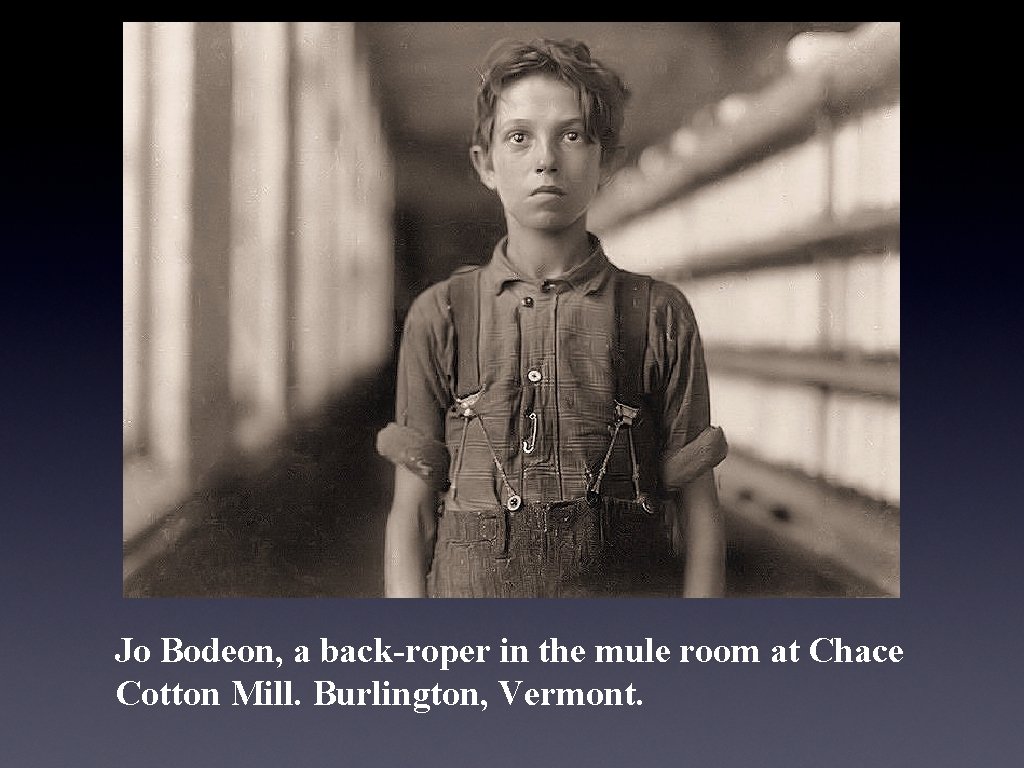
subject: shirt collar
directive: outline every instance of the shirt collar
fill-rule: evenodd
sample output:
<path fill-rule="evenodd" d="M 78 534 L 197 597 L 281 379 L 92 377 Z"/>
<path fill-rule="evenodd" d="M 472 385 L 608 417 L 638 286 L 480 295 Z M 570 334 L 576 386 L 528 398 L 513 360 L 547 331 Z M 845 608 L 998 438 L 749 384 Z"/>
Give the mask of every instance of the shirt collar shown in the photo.
<path fill-rule="evenodd" d="M 567 282 L 572 289 L 581 289 L 586 293 L 594 293 L 600 290 L 608 277 L 610 264 L 603 250 L 600 240 L 594 234 L 587 232 L 591 247 L 591 252 L 587 259 L 559 277 L 542 281 L 546 283 L 557 282 Z M 499 295 L 509 283 L 521 281 L 529 283 L 538 283 L 536 279 L 525 276 L 514 267 L 508 258 L 506 253 L 507 235 L 495 246 L 490 262 L 484 268 L 482 274 L 483 284 L 492 291 L 494 295 Z"/>

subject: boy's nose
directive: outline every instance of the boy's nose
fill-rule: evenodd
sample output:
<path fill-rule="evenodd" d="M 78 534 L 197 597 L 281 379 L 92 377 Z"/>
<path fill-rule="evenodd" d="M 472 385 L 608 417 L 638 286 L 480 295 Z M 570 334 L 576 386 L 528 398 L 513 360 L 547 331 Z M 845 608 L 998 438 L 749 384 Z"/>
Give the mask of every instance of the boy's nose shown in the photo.
<path fill-rule="evenodd" d="M 535 169 L 536 173 L 541 174 L 547 172 L 555 172 L 558 170 L 557 165 L 557 157 L 553 146 L 547 142 L 538 142 L 537 156 Z"/>

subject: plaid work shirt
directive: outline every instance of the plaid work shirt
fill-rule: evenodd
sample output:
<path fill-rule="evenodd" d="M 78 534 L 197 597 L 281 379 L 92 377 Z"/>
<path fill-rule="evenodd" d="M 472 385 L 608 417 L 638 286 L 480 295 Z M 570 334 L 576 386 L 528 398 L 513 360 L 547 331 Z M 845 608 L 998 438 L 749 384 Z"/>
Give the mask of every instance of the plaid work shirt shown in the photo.
<path fill-rule="evenodd" d="M 590 257 L 558 279 L 538 280 L 520 274 L 507 258 L 503 239 L 481 271 L 478 356 L 480 393 L 473 405 L 474 418 L 468 421 L 454 405 L 460 391 L 455 380 L 455 331 L 450 303 L 449 279 L 431 286 L 416 298 L 407 316 L 399 356 L 395 421 L 377 438 L 380 453 L 418 473 L 445 496 L 446 508 L 469 510 L 492 509 L 516 493 L 525 502 L 554 502 L 583 497 L 605 463 L 600 492 L 615 498 L 634 500 L 634 456 L 644 492 L 660 494 L 685 472 L 688 479 L 724 458 L 725 445 L 721 430 L 710 426 L 709 395 L 702 344 L 692 309 L 681 292 L 667 283 L 653 280 L 642 379 L 646 398 L 630 436 L 621 433 L 612 443 L 616 392 L 614 349 L 617 337 L 613 283 L 615 270 L 594 235 Z"/>

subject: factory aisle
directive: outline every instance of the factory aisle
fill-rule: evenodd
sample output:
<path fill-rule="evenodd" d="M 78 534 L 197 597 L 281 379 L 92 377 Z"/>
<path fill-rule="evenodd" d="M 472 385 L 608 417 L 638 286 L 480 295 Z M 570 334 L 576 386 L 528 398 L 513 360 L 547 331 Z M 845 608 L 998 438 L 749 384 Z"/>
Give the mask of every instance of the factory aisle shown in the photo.
<path fill-rule="evenodd" d="M 215 597 L 373 597 L 382 594 L 381 544 L 391 488 L 390 466 L 375 453 L 375 432 L 387 421 L 393 389 L 387 370 L 354 383 L 348 394 L 328 404 L 317 420 L 293 429 L 266 456 L 194 495 L 171 514 L 190 527 L 177 542 L 125 578 L 125 597 L 192 596 Z"/>

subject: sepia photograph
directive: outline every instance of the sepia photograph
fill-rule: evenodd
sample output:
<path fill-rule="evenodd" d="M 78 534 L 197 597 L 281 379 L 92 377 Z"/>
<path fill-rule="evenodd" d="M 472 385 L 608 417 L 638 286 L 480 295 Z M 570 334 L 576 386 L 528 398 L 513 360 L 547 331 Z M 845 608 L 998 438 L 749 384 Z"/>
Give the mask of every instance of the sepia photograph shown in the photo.
<path fill-rule="evenodd" d="M 900 26 L 899 22 L 155 22 L 123 22 L 123 597 L 528 598 L 891 598 L 900 596 Z"/>

